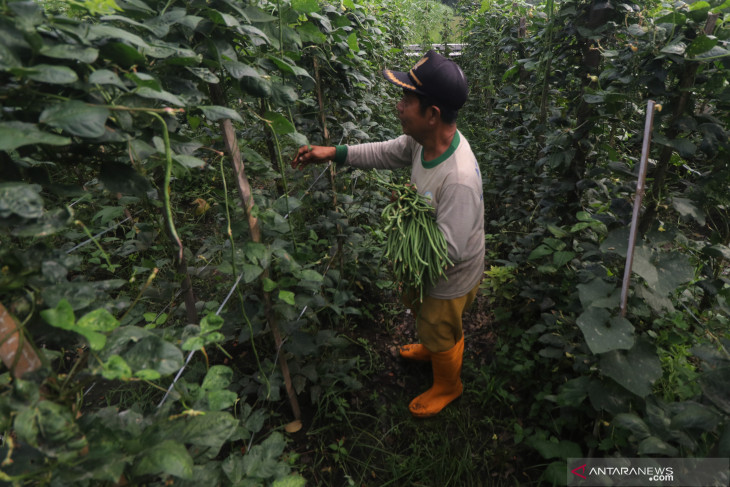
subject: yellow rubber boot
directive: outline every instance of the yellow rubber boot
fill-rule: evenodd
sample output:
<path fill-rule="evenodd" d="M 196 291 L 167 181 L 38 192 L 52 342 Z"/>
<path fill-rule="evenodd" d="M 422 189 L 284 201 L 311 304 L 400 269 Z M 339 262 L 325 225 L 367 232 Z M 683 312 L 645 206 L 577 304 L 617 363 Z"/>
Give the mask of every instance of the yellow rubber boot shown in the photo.
<path fill-rule="evenodd" d="M 424 362 L 431 361 L 431 353 L 426 347 L 421 344 L 409 344 L 401 347 L 399 351 L 401 357 L 411 360 Z"/>
<path fill-rule="evenodd" d="M 463 360 L 464 341 L 462 337 L 456 345 L 447 351 L 435 353 L 431 353 L 431 359 L 433 370 L 434 382 L 432 387 L 422 394 L 413 399 L 408 408 L 413 416 L 420 418 L 430 417 L 436 415 L 447 405 L 462 394 L 463 386 L 460 377 Z"/>

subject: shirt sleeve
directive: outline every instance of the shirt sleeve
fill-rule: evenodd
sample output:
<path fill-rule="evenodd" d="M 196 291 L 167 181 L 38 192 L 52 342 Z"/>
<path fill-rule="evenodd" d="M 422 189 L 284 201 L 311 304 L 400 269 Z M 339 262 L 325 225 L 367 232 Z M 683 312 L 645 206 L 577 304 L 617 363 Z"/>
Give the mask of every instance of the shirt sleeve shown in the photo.
<path fill-rule="evenodd" d="M 475 224 L 482 216 L 480 212 L 481 204 L 480 195 L 468 186 L 460 184 L 452 184 L 444 188 L 438 204 L 437 216 L 436 220 L 439 228 L 443 233 L 447 242 L 448 252 L 449 257 L 455 264 L 472 258 L 480 251 L 482 242 L 475 240 Z"/>
<path fill-rule="evenodd" d="M 369 169 L 394 169 L 404 167 L 411 166 L 413 158 L 413 152 L 415 149 L 415 141 L 407 135 L 402 135 L 394 139 L 383 142 L 376 142 L 347 146 L 346 157 L 346 163 L 351 166 Z"/>

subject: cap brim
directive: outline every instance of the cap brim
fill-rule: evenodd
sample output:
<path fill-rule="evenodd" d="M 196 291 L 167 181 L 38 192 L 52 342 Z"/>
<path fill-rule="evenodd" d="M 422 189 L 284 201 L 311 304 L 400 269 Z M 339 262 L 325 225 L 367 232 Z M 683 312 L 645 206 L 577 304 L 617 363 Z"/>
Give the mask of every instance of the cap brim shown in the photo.
<path fill-rule="evenodd" d="M 421 94 L 425 94 L 424 92 L 416 87 L 408 75 L 408 73 L 397 71 L 392 71 L 387 69 L 383 69 L 383 74 L 386 80 L 397 86 L 401 88 Z"/>

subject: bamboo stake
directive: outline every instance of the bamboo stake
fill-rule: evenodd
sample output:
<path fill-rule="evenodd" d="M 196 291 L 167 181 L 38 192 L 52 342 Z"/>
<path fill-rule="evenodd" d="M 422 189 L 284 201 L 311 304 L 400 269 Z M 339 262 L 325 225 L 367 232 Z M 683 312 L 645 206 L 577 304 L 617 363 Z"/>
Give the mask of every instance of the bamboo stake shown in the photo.
<path fill-rule="evenodd" d="M 323 143 L 327 146 L 331 145 L 330 135 L 328 130 L 324 105 L 324 98 L 322 90 L 321 78 L 318 59 L 314 57 L 313 61 L 320 117 L 323 133 Z M 332 190 L 333 206 L 335 212 L 339 214 L 336 181 L 336 171 L 335 164 L 329 162 L 329 173 Z M 341 225 L 337 222 L 336 227 L 338 236 L 337 239 L 337 251 L 339 255 L 340 267 L 340 272 L 342 272 L 344 265 L 343 242 Z"/>
<path fill-rule="evenodd" d="M 230 156 L 236 178 L 239 195 L 243 203 L 245 213 L 248 220 L 252 242 L 262 243 L 262 233 L 258 218 L 253 214 L 254 200 L 250 184 L 245 172 L 245 166 L 239 148 L 236 134 L 231 119 L 224 119 L 220 123 L 224 143 L 227 151 Z M 283 340 L 274 313 L 269 292 L 263 292 L 267 320 L 271 329 L 277 350 L 278 359 L 292 411 L 296 420 L 301 420 L 301 413 L 296 394 L 292 383 L 287 361 L 285 356 L 281 351 Z M 220 105 L 225 105 L 225 99 L 219 86 L 210 84 L 209 87 L 212 101 Z M 268 269 L 262 275 L 262 280 L 268 276 Z"/>
<path fill-rule="evenodd" d="M 622 317 L 625 317 L 631 273 L 634 255 L 634 249 L 636 241 L 640 210 L 645 189 L 645 183 L 647 171 L 649 151 L 651 140 L 651 136 L 656 105 L 653 100 L 649 100 L 647 106 L 647 111 L 645 125 L 641 159 L 634 204 L 627 253 L 621 296 L 620 313 Z"/>

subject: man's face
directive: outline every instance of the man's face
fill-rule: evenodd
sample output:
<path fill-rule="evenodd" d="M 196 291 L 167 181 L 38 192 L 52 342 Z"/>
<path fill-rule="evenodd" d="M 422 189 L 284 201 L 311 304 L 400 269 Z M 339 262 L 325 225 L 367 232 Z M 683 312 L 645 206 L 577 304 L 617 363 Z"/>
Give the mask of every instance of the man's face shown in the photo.
<path fill-rule="evenodd" d="M 428 129 L 428 109 L 425 114 L 421 114 L 419 99 L 416 94 L 408 91 L 404 91 L 402 98 L 396 105 L 398 117 L 402 126 L 403 133 L 411 136 L 418 140 L 421 135 Z"/>

